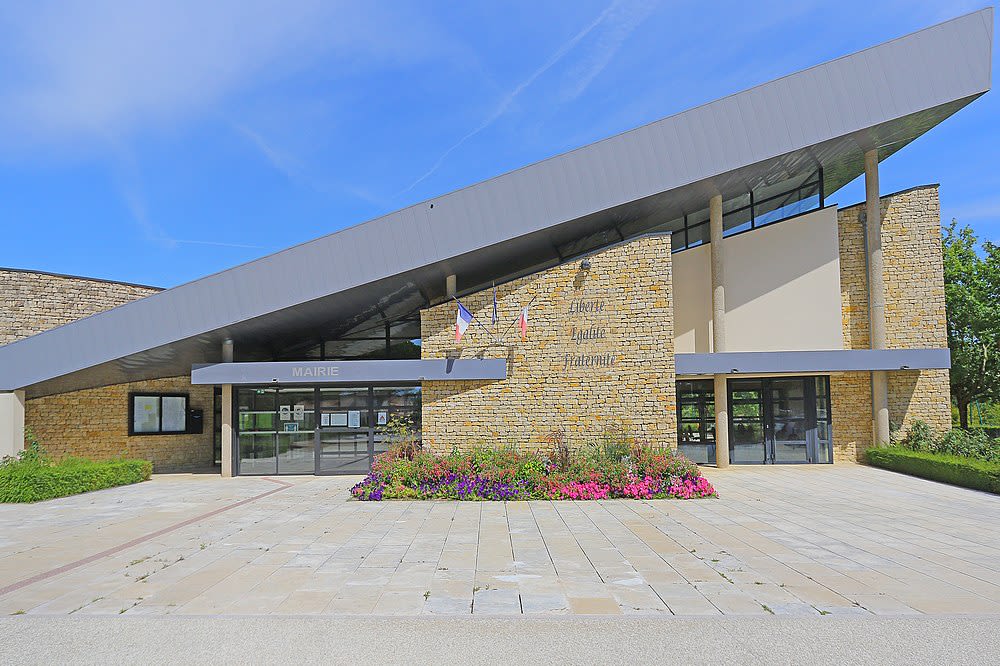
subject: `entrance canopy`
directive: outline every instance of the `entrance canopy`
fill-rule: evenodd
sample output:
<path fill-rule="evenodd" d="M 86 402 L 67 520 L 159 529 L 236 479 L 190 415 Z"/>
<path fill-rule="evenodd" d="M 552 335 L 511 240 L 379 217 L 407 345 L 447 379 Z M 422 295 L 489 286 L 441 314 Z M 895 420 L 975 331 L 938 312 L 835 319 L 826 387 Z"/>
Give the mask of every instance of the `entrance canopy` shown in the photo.
<path fill-rule="evenodd" d="M 457 274 L 460 292 L 541 270 L 575 255 L 651 231 L 686 229 L 706 208 L 709 197 L 721 193 L 727 213 L 744 207 L 746 199 L 777 207 L 801 198 L 832 193 L 863 172 L 863 152 L 877 148 L 883 160 L 987 91 L 990 85 L 993 9 L 985 9 L 776 80 L 243 265 L 185 284 L 0 348 L 0 390 L 25 389 L 29 397 L 107 384 L 188 374 L 193 364 L 220 362 L 222 341 L 233 339 L 237 361 L 264 361 L 289 357 L 288 350 L 311 340 L 341 336 L 377 322 L 392 322 L 444 298 L 446 277 Z"/>
<path fill-rule="evenodd" d="M 192 371 L 192 384 L 220 385 L 225 384 L 310 384 L 337 383 L 352 384 L 385 383 L 413 383 L 436 380 L 501 380 L 506 378 L 506 359 L 424 359 L 420 360 L 369 360 L 326 362 L 262 362 L 209 364 L 196 366 Z"/>

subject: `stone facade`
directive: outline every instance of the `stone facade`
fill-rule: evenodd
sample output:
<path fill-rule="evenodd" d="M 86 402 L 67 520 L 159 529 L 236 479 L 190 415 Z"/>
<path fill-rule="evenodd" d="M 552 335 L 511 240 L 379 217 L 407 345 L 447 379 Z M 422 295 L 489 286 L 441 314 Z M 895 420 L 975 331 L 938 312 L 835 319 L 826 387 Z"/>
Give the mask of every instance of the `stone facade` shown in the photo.
<path fill-rule="evenodd" d="M 191 386 L 189 377 L 176 377 L 108 386 L 30 399 L 26 402 L 25 424 L 38 440 L 45 451 L 56 457 L 75 456 L 101 460 L 122 456 L 151 460 L 155 473 L 209 468 L 214 464 L 213 443 L 213 386 Z M 129 392 L 172 393 L 189 393 L 188 408 L 204 410 L 204 425 L 202 434 L 185 434 L 128 436 Z"/>
<path fill-rule="evenodd" d="M 4 303 L 0 311 L 0 345 L 8 344 L 41 332 L 158 292 L 158 288 L 86 278 L 10 269 L 0 269 L 0 302 Z"/>
<path fill-rule="evenodd" d="M 576 260 L 499 286 L 498 294 L 504 340 L 496 341 L 474 323 L 460 345 L 454 342 L 455 305 L 449 301 L 421 312 L 422 358 L 506 358 L 509 376 L 503 381 L 426 382 L 423 387 L 422 426 L 425 445 L 438 452 L 481 444 L 502 444 L 536 449 L 548 447 L 557 431 L 572 445 L 598 441 L 606 430 L 621 427 L 654 446 L 676 447 L 676 415 L 671 254 L 669 236 L 648 236 L 592 254 L 588 271 Z M 156 472 L 209 467 L 213 461 L 213 387 L 191 386 L 186 376 L 96 388 L 28 400 L 25 421 L 49 453 L 102 459 L 123 455 L 150 459 Z M 947 346 L 937 187 L 926 185 L 882 198 L 888 333 L 890 348 L 941 348 Z M 12 305 L 0 314 L 0 343 L 6 343 L 156 292 L 154 288 L 0 269 L 0 291 Z M 842 322 L 845 349 L 862 349 L 870 347 L 864 233 L 864 207 L 861 203 L 838 211 Z M 940 430 L 951 426 L 949 380 L 947 370 L 889 372 L 890 421 L 905 431 L 917 418 Z M 857 460 L 872 441 L 870 373 L 854 372 L 831 375 L 831 392 L 835 461 Z M 128 436 L 128 392 L 188 392 L 191 406 L 205 412 L 203 435 Z M 492 290 L 485 290 L 463 297 L 463 303 L 483 322 L 490 322 Z M 521 341 L 515 328 L 505 328 L 530 301 L 528 339 Z"/>
<path fill-rule="evenodd" d="M 38 440 L 46 452 L 55 457 L 76 456 L 100 460 L 123 455 L 152 461 L 156 472 L 209 468 L 213 463 L 213 388 L 204 386 L 191 386 L 187 376 L 95 388 L 27 400 L 25 407 L 25 425 Z M 158 292 L 159 288 L 96 279 L 11 269 L 0 269 L 0 299 L 4 306 L 0 311 L 0 345 L 7 344 Z M 128 395 L 130 391 L 189 393 L 189 407 L 204 410 L 204 434 L 128 436 Z"/>
<path fill-rule="evenodd" d="M 676 447 L 676 420 L 670 237 L 654 235 L 609 248 L 590 257 L 591 269 L 585 272 L 577 260 L 497 287 L 502 330 L 530 302 L 528 340 L 522 341 L 513 327 L 502 344 L 492 344 L 486 331 L 473 322 L 460 345 L 455 343 L 456 306 L 451 301 L 422 311 L 422 358 L 507 358 L 507 380 L 496 381 L 428 382 L 423 385 L 422 429 L 425 445 L 438 452 L 480 444 L 502 444 L 537 449 L 550 446 L 552 433 L 561 430 L 570 446 L 597 441 L 607 429 L 622 427 L 651 446 Z M 486 290 L 461 298 L 480 322 L 491 322 L 492 290 Z"/>
<path fill-rule="evenodd" d="M 882 231 L 888 343 L 889 348 L 945 348 L 947 341 L 938 188 L 933 185 L 918 187 L 881 197 Z M 864 207 L 863 203 L 839 210 L 838 216 L 844 344 L 847 349 L 869 349 L 868 304 L 864 233 Z M 947 370 L 891 371 L 888 376 L 890 422 L 905 431 L 915 420 L 923 420 L 937 430 L 947 429 L 951 423 L 949 375 Z M 856 459 L 872 442 L 871 393 L 869 372 L 833 374 L 831 381 L 835 459 Z"/>

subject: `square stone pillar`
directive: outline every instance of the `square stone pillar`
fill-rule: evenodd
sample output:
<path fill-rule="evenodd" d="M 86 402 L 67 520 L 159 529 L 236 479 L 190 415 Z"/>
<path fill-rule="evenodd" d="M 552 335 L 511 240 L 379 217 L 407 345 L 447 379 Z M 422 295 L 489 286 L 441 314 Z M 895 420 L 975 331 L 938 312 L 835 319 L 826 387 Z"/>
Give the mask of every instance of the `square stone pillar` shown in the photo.
<path fill-rule="evenodd" d="M 10 392 L 0 393 L 0 458 L 16 455 L 24 449 L 25 431 L 25 391 L 14 391 Z"/>

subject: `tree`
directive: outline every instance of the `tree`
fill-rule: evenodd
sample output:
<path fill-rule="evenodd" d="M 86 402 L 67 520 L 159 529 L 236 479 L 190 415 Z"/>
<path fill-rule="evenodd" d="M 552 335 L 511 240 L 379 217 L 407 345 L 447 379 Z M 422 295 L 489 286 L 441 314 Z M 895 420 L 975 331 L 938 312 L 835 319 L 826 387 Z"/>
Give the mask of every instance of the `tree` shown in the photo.
<path fill-rule="evenodd" d="M 968 428 L 968 407 L 973 401 L 1000 398 L 1000 247 L 988 242 L 982 243 L 982 252 L 977 251 L 978 240 L 971 228 L 965 226 L 959 229 L 954 219 L 943 235 L 943 258 L 947 315 L 947 332 L 952 364 L 951 373 L 951 391 L 959 412 L 961 427 Z"/>

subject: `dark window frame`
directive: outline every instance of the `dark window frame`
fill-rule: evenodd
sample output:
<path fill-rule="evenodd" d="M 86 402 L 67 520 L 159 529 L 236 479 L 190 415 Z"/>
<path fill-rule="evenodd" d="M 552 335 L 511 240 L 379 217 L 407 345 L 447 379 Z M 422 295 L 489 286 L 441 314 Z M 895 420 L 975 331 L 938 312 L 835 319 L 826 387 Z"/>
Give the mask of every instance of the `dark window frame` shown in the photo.
<path fill-rule="evenodd" d="M 751 231 L 825 208 L 825 187 L 823 170 L 821 166 L 800 184 L 764 198 L 758 198 L 753 189 L 748 190 L 749 203 L 723 213 L 723 237 L 727 238 Z M 705 215 L 706 209 L 694 213 L 682 215 L 682 227 L 671 231 L 671 237 L 683 237 L 683 244 L 674 243 L 672 253 L 709 244 L 710 240 L 691 239 L 691 232 L 709 224 L 708 218 L 693 223 L 688 217 Z M 781 211 L 787 206 L 806 201 L 814 196 L 818 198 L 818 205 L 795 213 L 783 215 L 769 220 L 765 216 L 776 211 Z M 726 219 L 738 214 L 749 212 L 749 219 L 734 227 L 726 229 Z M 780 204 L 766 211 L 758 212 L 768 204 L 780 200 Z"/>
<path fill-rule="evenodd" d="M 190 393 L 164 392 L 150 392 L 136 391 L 128 393 L 128 436 L 155 436 L 188 434 L 190 427 Z M 157 398 L 159 405 L 158 420 L 158 430 L 149 432 L 139 432 L 134 429 L 135 399 L 139 397 L 146 398 Z M 177 398 L 184 398 L 185 402 L 184 411 L 184 426 L 182 430 L 163 431 L 163 401 L 164 397 Z"/>

